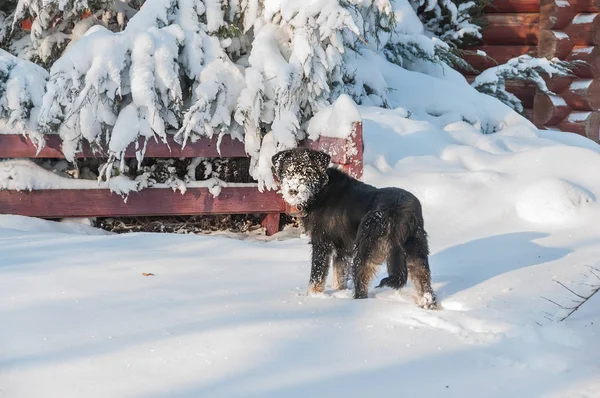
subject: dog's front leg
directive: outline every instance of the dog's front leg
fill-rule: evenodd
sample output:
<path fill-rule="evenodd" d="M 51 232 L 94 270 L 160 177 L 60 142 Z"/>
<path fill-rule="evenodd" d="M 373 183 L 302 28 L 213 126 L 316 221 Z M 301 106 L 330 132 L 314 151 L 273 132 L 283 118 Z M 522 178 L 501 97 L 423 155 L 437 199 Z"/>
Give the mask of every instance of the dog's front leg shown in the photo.
<path fill-rule="evenodd" d="M 321 243 L 317 244 L 312 243 L 312 261 L 309 285 L 309 294 L 314 293 L 323 293 L 333 252 L 333 248 L 329 245 Z"/>

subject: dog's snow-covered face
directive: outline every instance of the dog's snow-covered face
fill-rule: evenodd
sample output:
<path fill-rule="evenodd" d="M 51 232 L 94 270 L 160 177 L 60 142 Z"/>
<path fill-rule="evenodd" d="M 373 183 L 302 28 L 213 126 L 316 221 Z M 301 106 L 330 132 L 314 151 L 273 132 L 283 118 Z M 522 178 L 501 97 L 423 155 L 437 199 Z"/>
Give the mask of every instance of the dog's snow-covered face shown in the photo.
<path fill-rule="evenodd" d="M 284 200 L 289 204 L 295 206 L 301 211 L 327 182 L 328 178 L 326 171 L 329 165 L 331 159 L 329 155 L 323 152 L 302 148 L 296 148 L 279 152 L 272 157 L 273 169 L 275 174 L 281 185 L 281 190 Z"/>

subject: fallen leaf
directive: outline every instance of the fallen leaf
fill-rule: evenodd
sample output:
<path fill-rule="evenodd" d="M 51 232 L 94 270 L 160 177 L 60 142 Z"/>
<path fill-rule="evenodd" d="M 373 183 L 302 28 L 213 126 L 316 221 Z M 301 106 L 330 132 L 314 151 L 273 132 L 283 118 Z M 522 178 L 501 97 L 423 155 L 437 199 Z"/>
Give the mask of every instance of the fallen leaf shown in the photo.
<path fill-rule="evenodd" d="M 143 276 L 154 276 L 154 274 L 152 273 L 142 273 Z"/>

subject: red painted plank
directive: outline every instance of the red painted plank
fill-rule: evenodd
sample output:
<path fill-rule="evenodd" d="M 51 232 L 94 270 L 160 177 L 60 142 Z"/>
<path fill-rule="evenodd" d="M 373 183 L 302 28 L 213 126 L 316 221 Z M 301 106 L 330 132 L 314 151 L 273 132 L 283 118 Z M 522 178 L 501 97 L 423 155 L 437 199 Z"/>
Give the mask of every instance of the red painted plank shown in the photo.
<path fill-rule="evenodd" d="M 220 147 L 221 155 L 217 150 L 217 138 L 202 138 L 193 143 L 189 141 L 184 149 L 168 135 L 167 145 L 160 141 L 153 140 L 148 141 L 145 157 L 167 158 L 172 157 L 246 157 L 244 144 L 228 135 L 223 137 Z M 0 158 L 36 158 L 36 148 L 30 140 L 20 135 L 0 135 Z M 60 137 L 56 135 L 45 135 L 46 145 L 37 156 L 39 158 L 62 158 L 61 141 Z M 84 141 L 82 152 L 77 154 L 78 158 L 106 157 L 106 152 L 93 152 L 88 143 Z M 135 158 L 135 152 L 134 145 L 130 145 L 125 154 L 125 158 Z M 143 139 L 138 140 L 139 147 L 143 147 Z"/>
<path fill-rule="evenodd" d="M 120 196 L 105 189 L 84 189 L 21 191 L 0 190 L 0 214 L 15 214 L 27 216 L 48 218 L 105 216 L 110 217 L 131 216 L 190 215 L 213 214 L 280 213 L 286 212 L 287 208 L 280 194 L 274 191 L 259 192 L 255 187 L 225 187 L 217 197 L 213 197 L 207 188 L 188 188 L 184 195 L 167 188 L 152 188 L 130 194 L 126 203 Z"/>
<path fill-rule="evenodd" d="M 221 154 L 217 151 L 217 138 L 200 138 L 194 143 L 190 142 L 183 148 L 171 138 L 167 139 L 168 146 L 163 143 L 152 140 L 148 142 L 145 157 L 149 158 L 208 157 L 247 157 L 243 143 L 233 139 L 228 135 L 223 137 L 220 146 Z M 23 135 L 14 135 L 0 135 L 0 158 L 64 158 L 61 149 L 61 141 L 59 136 L 53 135 L 45 136 L 46 145 L 36 157 L 36 148 L 30 140 Z M 323 150 L 332 155 L 332 161 L 337 164 L 347 164 L 352 161 L 347 151 L 348 140 L 343 138 L 321 137 L 315 141 L 305 140 L 299 145 Z M 93 152 L 85 141 L 82 150 L 76 157 L 81 158 L 106 157 L 106 153 Z M 130 144 L 125 154 L 125 158 L 135 158 L 134 146 Z M 141 147 L 144 143 L 141 139 L 137 141 Z"/>

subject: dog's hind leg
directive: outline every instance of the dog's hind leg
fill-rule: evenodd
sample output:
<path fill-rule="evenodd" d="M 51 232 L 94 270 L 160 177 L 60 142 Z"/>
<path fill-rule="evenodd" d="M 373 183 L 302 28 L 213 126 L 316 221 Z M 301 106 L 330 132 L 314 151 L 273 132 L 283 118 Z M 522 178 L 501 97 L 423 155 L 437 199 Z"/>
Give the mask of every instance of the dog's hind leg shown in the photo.
<path fill-rule="evenodd" d="M 431 274 L 428 259 L 428 247 L 426 235 L 424 231 L 420 230 L 415 238 L 410 239 L 406 244 L 407 252 L 407 260 L 409 277 L 415 288 L 416 294 L 416 301 L 419 306 L 426 309 L 438 309 L 437 299 L 431 285 Z"/>
<path fill-rule="evenodd" d="M 352 267 L 354 283 L 354 299 L 362 299 L 368 297 L 368 288 L 371 281 L 375 275 L 379 266 L 384 260 L 387 253 L 385 238 L 388 228 L 387 221 L 381 211 L 374 211 L 367 214 L 363 219 L 359 227 L 354 247 Z"/>
<path fill-rule="evenodd" d="M 349 270 L 350 266 L 347 257 L 336 253 L 333 260 L 333 289 L 339 290 L 343 290 L 347 289 L 349 276 Z"/>
<path fill-rule="evenodd" d="M 377 287 L 387 286 L 396 289 L 400 289 L 406 285 L 408 274 L 406 254 L 404 248 L 397 244 L 392 246 L 389 252 L 387 260 L 387 264 L 388 276 L 382 279 Z"/>
<path fill-rule="evenodd" d="M 310 278 L 309 283 L 309 293 L 322 293 L 324 290 L 333 252 L 333 246 L 324 242 L 313 243 L 312 244 L 312 261 Z"/>

